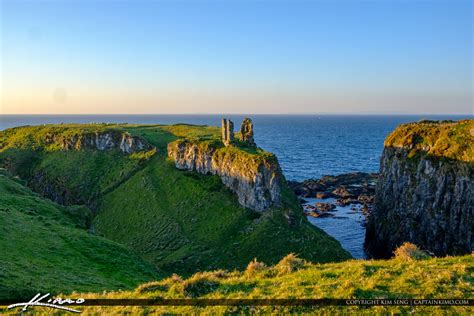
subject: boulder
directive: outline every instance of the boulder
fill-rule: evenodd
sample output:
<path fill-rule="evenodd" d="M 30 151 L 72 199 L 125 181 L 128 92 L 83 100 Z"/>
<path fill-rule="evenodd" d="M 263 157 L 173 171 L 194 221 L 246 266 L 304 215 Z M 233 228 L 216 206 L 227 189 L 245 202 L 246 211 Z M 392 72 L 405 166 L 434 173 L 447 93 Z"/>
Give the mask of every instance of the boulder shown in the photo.
<path fill-rule="evenodd" d="M 324 199 L 332 197 L 332 194 L 329 192 L 316 192 L 316 198 L 320 199 Z"/>
<path fill-rule="evenodd" d="M 320 203 L 316 203 L 315 206 L 318 211 L 323 212 L 331 211 L 336 209 L 336 205 L 330 203 L 326 203 L 318 202 Z"/>

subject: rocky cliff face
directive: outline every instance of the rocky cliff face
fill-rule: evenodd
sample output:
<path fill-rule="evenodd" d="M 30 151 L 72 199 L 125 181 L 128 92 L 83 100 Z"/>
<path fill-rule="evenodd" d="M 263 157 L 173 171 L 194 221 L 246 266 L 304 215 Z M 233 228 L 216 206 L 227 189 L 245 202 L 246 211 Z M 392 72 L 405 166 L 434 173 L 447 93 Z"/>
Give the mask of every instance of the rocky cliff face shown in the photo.
<path fill-rule="evenodd" d="M 437 255 L 470 253 L 474 250 L 473 243 L 474 216 L 473 212 L 474 200 L 474 173 L 473 138 L 471 134 L 474 120 L 455 123 L 446 123 L 428 122 L 401 126 L 387 138 L 381 161 L 379 180 L 376 190 L 375 206 L 368 220 L 366 236 L 366 250 L 374 257 L 390 257 L 394 249 L 404 242 L 409 241 Z"/>
<path fill-rule="evenodd" d="M 46 139 L 46 144 L 57 143 L 62 150 L 79 150 L 83 148 L 86 148 L 98 150 L 104 150 L 116 148 L 123 152 L 128 154 L 139 151 L 151 148 L 150 145 L 140 138 L 121 131 L 110 130 L 108 131 L 104 131 L 92 133 L 87 133 L 76 135 L 67 136 L 63 135 L 49 135 Z"/>
<path fill-rule="evenodd" d="M 175 166 L 179 169 L 185 170 L 196 171 L 203 174 L 214 174 L 220 177 L 224 185 L 236 194 L 241 205 L 256 211 L 263 211 L 272 206 L 279 206 L 281 201 L 281 183 L 282 179 L 280 167 L 274 156 L 263 158 L 257 155 L 249 154 L 236 148 L 219 148 L 200 143 L 194 143 L 181 140 L 168 144 L 168 156 L 175 162 Z"/>

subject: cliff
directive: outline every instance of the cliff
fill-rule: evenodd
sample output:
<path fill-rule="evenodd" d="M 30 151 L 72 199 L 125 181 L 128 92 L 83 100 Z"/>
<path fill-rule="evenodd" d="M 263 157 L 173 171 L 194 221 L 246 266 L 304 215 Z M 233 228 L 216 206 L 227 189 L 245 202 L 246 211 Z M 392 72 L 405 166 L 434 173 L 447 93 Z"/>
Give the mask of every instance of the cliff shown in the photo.
<path fill-rule="evenodd" d="M 228 148 L 223 146 L 220 127 L 182 124 L 169 125 L 85 124 L 60 124 L 56 125 L 29 126 L 0 131 L 0 167 L 6 168 L 15 176 L 20 176 L 31 189 L 68 207 L 77 204 L 85 204 L 92 210 L 89 231 L 122 245 L 137 254 L 144 260 L 166 274 L 176 273 L 184 276 L 199 271 L 222 269 L 242 269 L 254 258 L 273 264 L 289 253 L 298 253 L 302 258 L 315 262 L 331 262 L 345 260 L 351 257 L 339 243 L 307 220 L 296 197 L 289 189 L 281 175 L 276 158 L 272 155 L 242 141 L 239 132 Z M 269 207 L 263 212 L 255 212 L 241 206 L 233 192 L 229 190 L 218 175 L 213 176 L 178 170 L 168 157 L 168 143 L 194 143 L 203 152 L 212 153 L 212 159 L 194 159 L 198 167 L 207 162 L 206 169 L 217 165 L 223 180 L 243 192 L 244 202 L 263 209 L 271 203 L 280 207 Z M 125 134 L 152 145 L 152 150 L 124 154 L 120 149 L 121 137 Z M 115 260 L 112 255 L 100 259 L 104 261 Z M 98 143 L 95 135 L 99 135 Z"/>
<path fill-rule="evenodd" d="M 36 150 L 41 149 L 48 151 L 64 150 L 62 151 L 89 149 L 102 151 L 112 149 L 117 149 L 124 153 L 129 154 L 144 150 L 149 150 L 153 148 L 143 139 L 137 136 L 133 136 L 129 133 L 115 125 L 111 126 L 107 124 L 91 124 L 87 126 L 76 124 L 70 124 L 68 125 L 27 126 L 8 129 L 2 132 L 0 139 L 0 150 L 4 150 L 10 147 L 15 148 L 31 148 Z"/>
<path fill-rule="evenodd" d="M 120 125 L 100 124 L 60 124 L 54 125 L 17 127 L 0 132 L 0 163 L 14 174 L 27 179 L 29 187 L 58 203 L 67 205 L 76 204 L 85 204 L 92 206 L 91 201 L 104 192 L 113 188 L 139 169 L 144 161 L 148 159 L 156 153 L 156 149 L 141 137 L 130 133 Z"/>
<path fill-rule="evenodd" d="M 224 185 L 237 195 L 239 203 L 243 206 L 256 211 L 262 211 L 274 206 L 279 206 L 281 199 L 281 171 L 278 163 L 276 157 L 268 153 L 263 152 L 255 153 L 250 153 L 235 147 L 229 147 L 219 148 L 218 144 L 213 144 L 208 142 L 190 141 L 181 139 L 168 144 L 168 157 L 173 160 L 177 168 L 183 170 L 196 171 L 202 174 L 214 174 L 220 177 Z"/>
<path fill-rule="evenodd" d="M 129 133 L 123 132 L 116 130 L 107 131 L 75 135 L 69 137 L 63 136 L 54 136 L 47 138 L 47 142 L 52 143 L 58 143 L 62 150 L 79 150 L 85 148 L 99 150 L 118 149 L 122 152 L 128 154 L 143 150 L 150 149 L 150 146 L 143 140 L 138 137 L 131 136 Z"/>
<path fill-rule="evenodd" d="M 379 180 L 376 190 L 375 207 L 368 220 L 366 236 L 366 249 L 373 257 L 390 257 L 394 249 L 405 241 L 409 241 L 437 255 L 449 255 L 469 253 L 473 251 L 473 238 L 474 218 L 473 214 L 474 196 L 473 188 L 474 170 L 474 148 L 473 143 L 474 120 L 466 120 L 458 122 L 439 122 L 427 121 L 402 125 L 395 130 L 385 141 L 381 162 Z"/>

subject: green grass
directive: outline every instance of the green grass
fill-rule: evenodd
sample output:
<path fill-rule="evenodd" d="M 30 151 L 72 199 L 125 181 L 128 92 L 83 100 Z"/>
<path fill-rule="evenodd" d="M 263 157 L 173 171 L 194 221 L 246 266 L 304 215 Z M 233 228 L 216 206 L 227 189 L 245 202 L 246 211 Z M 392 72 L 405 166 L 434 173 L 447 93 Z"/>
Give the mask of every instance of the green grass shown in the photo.
<path fill-rule="evenodd" d="M 87 208 L 79 207 L 64 207 L 42 198 L 2 171 L 0 175 L 0 229 L 1 233 L 0 244 L 0 298 L 27 298 L 39 292 L 51 292 L 92 291 L 129 289 L 144 281 L 160 276 L 152 266 L 146 263 L 117 243 L 90 234 L 84 229 L 89 215 Z"/>
<path fill-rule="evenodd" d="M 91 292 L 77 295 L 87 298 L 331 298 L 472 298 L 474 256 L 435 258 L 423 260 L 407 260 L 395 259 L 384 261 L 346 260 L 351 258 L 338 242 L 308 222 L 295 196 L 284 183 L 282 194 L 282 207 L 271 209 L 260 214 L 241 207 L 235 195 L 222 185 L 219 177 L 177 170 L 167 158 L 167 144 L 177 141 L 194 142 L 204 146 L 215 146 L 221 155 L 238 155 L 244 163 L 266 163 L 276 159 L 272 154 L 237 142 L 234 147 L 223 147 L 219 141 L 220 130 L 215 127 L 184 125 L 74 125 L 68 125 L 18 128 L 0 132 L 0 164 L 23 179 L 14 179 L 4 172 L 0 173 L 0 247 L 0 298 L 28 297 L 38 292 Z M 128 155 L 113 150 L 100 152 L 86 150 L 61 151 L 57 146 L 42 143 L 42 137 L 53 131 L 66 136 L 103 129 L 117 129 L 143 138 L 156 148 L 156 153 L 146 152 Z M 87 314 L 210 313 L 228 313 L 315 312 L 309 307 L 254 307 L 80 307 Z M 470 309 L 462 307 L 384 307 L 362 308 L 322 307 L 319 312 L 396 313 L 469 313 Z M 71 197 L 69 203 L 80 202 L 93 207 L 94 213 L 84 206 L 61 206 L 43 198 L 24 187 L 26 183 L 39 190 L 53 188 Z M 445 130 L 434 123 L 422 123 L 441 130 L 433 134 L 442 135 L 448 130 L 459 138 L 459 145 L 449 146 L 451 156 L 463 159 L 467 148 L 465 134 L 471 124 Z M 424 134 L 416 129 L 412 134 L 422 136 L 413 138 L 416 150 L 424 143 L 437 150 L 441 148 L 430 133 Z M 395 133 L 386 145 L 404 146 L 408 140 L 399 140 Z M 289 253 L 295 253 L 308 262 L 292 257 L 284 257 Z M 95 235 L 84 230 L 91 225 Z M 254 261 L 243 271 L 255 257 L 266 265 Z M 36 308 L 35 312 L 51 312 Z M 163 278 L 174 273 L 182 275 Z"/>
<path fill-rule="evenodd" d="M 45 152 L 26 148 L 20 149 L 9 148 L 0 152 L 0 165 L 24 179 L 29 180 L 29 184 L 35 191 L 44 193 L 47 197 L 64 204 L 89 204 L 100 195 L 112 189 L 139 169 L 145 160 L 150 159 L 149 152 L 141 153 L 135 153 L 129 156 L 125 156 L 117 150 L 111 150 L 106 152 L 87 149 L 79 151 L 57 151 Z"/>
<path fill-rule="evenodd" d="M 406 148 L 409 157 L 414 157 L 429 156 L 467 162 L 474 162 L 474 120 L 463 120 L 458 122 L 444 121 L 422 121 L 415 123 L 402 124 L 386 138 L 384 145 L 388 147 Z"/>
<path fill-rule="evenodd" d="M 120 152 L 115 150 L 104 152 L 90 150 L 76 151 L 58 151 L 44 154 L 40 162 L 35 169 L 36 174 L 44 174 L 44 177 L 38 181 L 31 181 L 32 186 L 41 191 L 44 184 L 55 187 L 55 191 L 60 192 L 66 192 L 66 195 L 71 198 L 66 200 L 66 204 L 90 203 L 96 198 L 113 188 L 139 169 L 141 159 L 135 159 L 138 152 L 126 157 Z"/>
<path fill-rule="evenodd" d="M 322 262 L 346 259 L 350 257 L 333 238 L 309 224 L 301 211 L 294 195 L 285 187 L 283 209 L 275 209 L 261 215 L 243 208 L 238 204 L 236 196 L 223 186 L 218 177 L 177 170 L 172 162 L 167 159 L 165 149 L 168 142 L 173 141 L 178 135 L 165 135 L 163 129 L 157 126 L 129 129 L 132 134 L 140 135 L 158 148 L 158 154 L 151 159 L 144 168 L 115 190 L 99 199 L 98 203 L 100 211 L 94 221 L 94 227 L 106 237 L 124 244 L 140 252 L 144 258 L 165 271 L 187 275 L 198 270 L 218 268 L 242 268 L 255 256 L 274 263 L 290 252 L 297 252 L 307 259 Z M 286 217 L 291 215 L 298 224 L 291 228 Z M 252 156 L 246 152 L 240 152 L 243 157 Z M 228 149 L 237 152 L 238 148 Z"/>
<path fill-rule="evenodd" d="M 232 269 L 244 267 L 254 256 L 273 264 L 290 252 L 294 252 L 306 259 L 318 262 L 340 261 L 351 257 L 337 241 L 309 223 L 293 193 L 284 184 L 282 208 L 268 210 L 262 215 L 241 207 L 235 195 L 223 185 L 218 177 L 177 170 L 167 156 L 168 143 L 182 139 L 217 146 L 220 155 L 237 155 L 247 164 L 251 162 L 260 163 L 275 159 L 273 155 L 256 148 L 249 148 L 237 142 L 235 147 L 224 148 L 218 140 L 220 133 L 218 128 L 180 124 L 168 126 L 158 125 L 70 125 L 17 128 L 0 133 L 0 137 L 6 145 L 0 152 L 0 163 L 15 172 L 20 164 L 27 167 L 28 172 L 16 173 L 29 181 L 29 185 L 41 192 L 60 192 L 69 198 L 63 201 L 67 204 L 84 203 L 94 208 L 93 230 L 99 235 L 119 243 L 136 252 L 144 259 L 168 274 L 176 272 L 186 275 L 199 271 L 220 268 Z M 29 134 L 32 130 L 40 136 L 55 131 L 64 135 L 77 135 L 81 128 L 88 132 L 98 129 L 115 129 L 141 137 L 156 148 L 156 154 L 147 156 L 143 159 L 111 150 L 98 152 L 87 149 L 66 151 L 59 150 L 50 144 L 48 148 L 23 145 L 41 144 L 41 139 Z M 35 160 L 21 159 L 25 154 L 36 156 Z M 11 144 L 24 144 L 17 147 Z M 29 143 L 30 138 L 36 139 Z"/>
<path fill-rule="evenodd" d="M 61 124 L 17 127 L 4 130 L 0 134 L 0 148 L 5 149 L 11 148 L 20 149 L 24 148 L 34 150 L 43 149 L 47 151 L 52 151 L 59 150 L 60 143 L 48 141 L 55 137 L 58 139 L 62 138 L 66 138 L 99 132 L 103 132 L 113 130 L 122 130 L 121 125 L 100 123 L 101 124 Z"/>
<path fill-rule="evenodd" d="M 99 132 L 112 131 L 126 132 L 121 125 L 99 124 L 62 124 L 60 125 L 32 126 L 13 128 L 0 132 L 0 164 L 15 174 L 29 181 L 29 186 L 38 192 L 43 192 L 46 196 L 64 204 L 87 204 L 91 205 L 98 196 L 112 189 L 139 169 L 143 163 L 155 154 L 155 150 L 137 152 L 126 156 L 117 149 L 105 151 L 101 151 L 83 148 L 79 150 L 66 151 L 61 149 L 60 143 L 61 139 Z"/>
<path fill-rule="evenodd" d="M 175 276 L 159 281 L 142 284 L 133 291 L 115 292 L 104 295 L 95 293 L 81 294 L 77 297 L 92 298 L 222 298 L 230 299 L 289 298 L 309 299 L 328 298 L 351 299 L 396 299 L 401 298 L 424 299 L 473 299 L 474 263 L 474 254 L 460 257 L 433 258 L 422 260 L 404 260 L 395 258 L 390 260 L 351 260 L 340 263 L 318 264 L 305 263 L 291 256 L 274 266 L 262 266 L 258 269 L 249 268 L 245 271 L 214 271 L 198 273 L 186 279 Z M 340 307 L 336 306 L 318 307 L 287 307 L 255 306 L 227 307 L 223 306 L 211 307 L 167 307 L 81 307 L 85 314 L 153 314 L 170 313 L 185 314 L 206 313 L 211 314 L 234 313 L 251 313 L 326 312 L 377 314 L 382 313 L 400 313 L 405 314 L 414 313 L 472 313 L 472 307 L 434 307 L 430 306 L 408 307 Z"/>

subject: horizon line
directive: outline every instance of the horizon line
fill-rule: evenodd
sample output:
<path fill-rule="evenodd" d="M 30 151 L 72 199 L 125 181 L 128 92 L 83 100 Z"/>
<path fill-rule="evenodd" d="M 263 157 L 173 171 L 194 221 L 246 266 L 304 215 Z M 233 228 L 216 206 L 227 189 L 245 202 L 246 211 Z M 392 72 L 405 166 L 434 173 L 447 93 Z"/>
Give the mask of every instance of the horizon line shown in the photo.
<path fill-rule="evenodd" d="M 392 116 L 418 116 L 422 115 L 433 116 L 474 116 L 474 113 L 356 113 L 352 112 L 342 113 L 320 112 L 322 113 L 251 113 L 43 113 L 21 114 L 10 113 L 4 114 L 0 113 L 0 116 L 94 116 L 105 116 L 109 115 L 126 116 L 144 116 L 148 115 L 153 116 L 159 115 L 176 116 L 185 116 L 194 115 L 198 116 L 211 115 L 238 115 L 261 116 L 284 116 L 325 115 L 339 116 L 346 115 L 371 115 L 375 116 L 379 115 Z"/>

